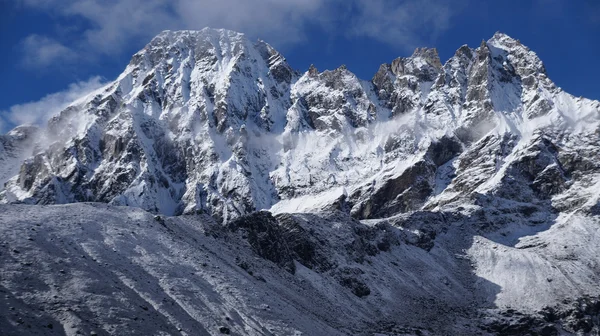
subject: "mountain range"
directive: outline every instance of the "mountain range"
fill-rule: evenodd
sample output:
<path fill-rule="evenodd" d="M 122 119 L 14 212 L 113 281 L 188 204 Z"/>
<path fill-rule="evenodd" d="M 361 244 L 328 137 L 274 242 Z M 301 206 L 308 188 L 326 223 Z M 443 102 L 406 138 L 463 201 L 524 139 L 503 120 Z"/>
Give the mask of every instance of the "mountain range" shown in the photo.
<path fill-rule="evenodd" d="M 401 57 L 381 66 L 371 80 L 360 79 L 344 66 L 322 72 L 312 66 L 304 73 L 294 70 L 282 55 L 265 41 L 252 42 L 242 33 L 207 28 L 200 31 L 163 31 L 133 57 L 123 73 L 114 81 L 71 104 L 42 127 L 23 125 L 0 137 L 0 195 L 2 290 L 7 294 L 3 305 L 25 313 L 35 311 L 37 315 L 22 323 L 9 314 L 0 324 L 8 335 L 23 334 L 27 324 L 39 334 L 88 332 L 114 334 L 365 335 L 559 335 L 600 334 L 600 102 L 568 94 L 551 81 L 540 58 L 519 41 L 499 32 L 476 48 L 463 45 L 443 64 L 434 48 L 417 48 L 411 57 Z"/>

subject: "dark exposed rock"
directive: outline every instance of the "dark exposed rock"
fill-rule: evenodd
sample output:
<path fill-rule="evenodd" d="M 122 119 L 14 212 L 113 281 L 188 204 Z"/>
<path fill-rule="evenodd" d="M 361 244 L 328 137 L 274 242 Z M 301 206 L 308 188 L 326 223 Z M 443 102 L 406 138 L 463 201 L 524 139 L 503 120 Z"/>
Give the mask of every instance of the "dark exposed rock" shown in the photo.
<path fill-rule="evenodd" d="M 309 75 L 313 77 L 317 76 L 319 73 L 318 69 L 313 65 L 315 64 L 311 64 L 308 71 Z"/>
<path fill-rule="evenodd" d="M 306 230 L 296 221 L 292 215 L 286 214 L 281 214 L 276 217 L 282 229 L 282 236 L 286 243 L 294 259 L 306 267 L 321 272 L 328 270 L 334 266 L 328 259 L 324 251 L 323 243 L 318 241 L 318 238 Z"/>
<path fill-rule="evenodd" d="M 230 328 L 229 328 L 225 326 L 220 326 L 218 329 L 221 334 L 224 334 L 229 335 L 231 332 Z"/>
<path fill-rule="evenodd" d="M 338 278 L 340 284 L 345 287 L 350 289 L 355 296 L 359 297 L 363 297 L 368 296 L 371 292 L 370 288 L 360 279 L 360 276 L 363 272 L 359 269 L 343 268 L 336 273 L 336 277 Z"/>
<path fill-rule="evenodd" d="M 406 169 L 400 176 L 386 180 L 381 187 L 374 191 L 369 192 L 367 200 L 361 202 L 355 201 L 356 204 L 352 210 L 352 215 L 356 218 L 362 219 L 371 218 L 382 218 L 400 212 L 406 212 L 412 210 L 416 210 L 426 199 L 432 192 L 431 180 L 435 174 L 436 168 L 434 164 L 423 161 L 419 161 Z M 355 194 L 350 196 L 350 199 L 366 197 L 363 195 L 359 195 Z"/>
<path fill-rule="evenodd" d="M 235 232 L 241 230 L 245 236 L 255 253 L 262 257 L 275 263 L 290 273 L 295 273 L 295 268 L 293 256 L 287 243 L 284 239 L 284 233 L 276 218 L 266 211 L 261 211 L 249 215 L 243 216 L 229 223 L 227 226 L 230 230 Z"/>
<path fill-rule="evenodd" d="M 386 252 L 390 250 L 393 245 L 399 245 L 399 240 L 391 226 L 385 222 L 381 222 L 374 226 L 357 225 L 353 227 L 354 237 L 351 242 L 345 246 L 347 255 L 354 261 L 358 263 L 363 263 L 368 256 L 375 256 L 382 252 Z"/>
<path fill-rule="evenodd" d="M 430 145 L 426 153 L 426 154 L 433 162 L 437 167 L 442 165 L 454 157 L 462 151 L 462 144 L 455 138 L 445 136 Z"/>
<path fill-rule="evenodd" d="M 571 334 L 596 335 L 600 334 L 600 298 L 582 297 L 568 302 L 566 302 L 567 306 L 557 307 L 545 307 L 536 314 L 532 315 L 525 314 L 512 310 L 503 311 L 498 314 L 503 318 L 491 317 L 483 327 L 486 330 L 498 335 L 514 335 L 551 336 L 567 334 Z"/>

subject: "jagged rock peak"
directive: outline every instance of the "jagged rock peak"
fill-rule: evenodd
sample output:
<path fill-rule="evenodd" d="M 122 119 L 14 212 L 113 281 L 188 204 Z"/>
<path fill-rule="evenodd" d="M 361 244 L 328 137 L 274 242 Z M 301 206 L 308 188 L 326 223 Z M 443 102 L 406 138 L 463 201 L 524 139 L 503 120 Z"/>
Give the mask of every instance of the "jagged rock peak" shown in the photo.
<path fill-rule="evenodd" d="M 318 76 L 319 72 L 317 68 L 316 68 L 314 64 L 311 64 L 308 70 L 308 72 L 309 76 L 314 77 L 314 76 Z"/>
<path fill-rule="evenodd" d="M 489 41 L 500 41 L 507 42 L 509 43 L 522 45 L 518 39 L 515 39 L 504 33 L 499 31 L 497 31 L 490 39 Z"/>
<path fill-rule="evenodd" d="M 417 49 L 413 55 L 407 58 L 401 57 L 396 59 L 391 63 L 390 67 L 391 73 L 397 76 L 411 75 L 416 77 L 423 81 L 432 81 L 436 76 L 442 66 L 438 55 L 436 49 L 429 49 L 423 48 L 421 49 Z"/>
<path fill-rule="evenodd" d="M 455 52 L 455 56 L 464 56 L 470 59 L 473 55 L 473 49 L 468 46 L 467 44 L 463 45 Z"/>
<path fill-rule="evenodd" d="M 245 40 L 246 38 L 245 34 L 227 29 L 216 29 L 207 27 L 200 30 L 164 30 L 156 36 L 148 43 L 146 47 L 159 45 L 162 44 L 172 44 L 179 40 L 189 39 L 191 41 L 208 38 L 216 38 L 221 39 L 226 38 L 238 41 Z"/>
<path fill-rule="evenodd" d="M 142 49 L 133 56 L 129 66 L 136 66 L 141 65 L 145 67 L 167 62 L 171 59 L 183 60 L 188 57 L 193 61 L 205 60 L 212 64 L 218 61 L 230 59 L 240 59 L 248 58 L 257 59 L 262 58 L 269 67 L 283 67 L 288 68 L 288 72 L 293 72 L 282 55 L 266 42 L 259 40 L 254 43 L 249 40 L 245 34 L 225 29 L 205 28 L 201 30 L 180 30 L 176 31 L 166 30 L 160 33 L 155 37 Z"/>
<path fill-rule="evenodd" d="M 263 41 L 249 41 L 244 34 L 221 29 L 204 29 L 200 31 L 164 31 L 133 57 L 132 63 L 115 82 L 64 110 L 61 123 L 51 122 L 49 128 L 61 130 L 60 143 L 36 151 L 32 160 L 5 160 L 7 185 L 0 195 L 0 202 L 59 203 L 90 201 L 133 206 L 168 215 L 203 211 L 224 222 L 259 209 L 298 210 L 296 205 L 314 197 L 320 202 L 306 207 L 318 208 L 338 203 L 337 188 L 343 188 L 349 205 L 365 218 L 420 209 L 429 199 L 447 197 L 467 197 L 483 182 L 488 189 L 500 183 L 499 172 L 486 172 L 493 157 L 472 165 L 480 147 L 506 146 L 497 152 L 501 156 L 510 151 L 513 138 L 528 131 L 595 117 L 598 105 L 575 99 L 553 87 L 535 53 L 504 34 L 497 34 L 479 48 L 462 46 L 442 68 L 437 49 L 419 48 L 411 55 L 383 65 L 370 83 L 361 80 L 343 66 L 320 73 L 313 65 L 302 75 L 293 71 L 280 53 Z M 465 151 L 464 165 L 437 172 L 446 159 L 456 160 Z M 428 158 L 411 164 L 413 156 L 432 152 L 440 150 L 444 160 Z M 468 168 L 474 165 L 487 173 L 473 182 Z M 437 145 L 439 138 L 449 134 L 457 137 Z M 543 124 L 528 121 L 548 115 Z M 386 170 L 390 175 L 375 175 Z"/>
<path fill-rule="evenodd" d="M 436 48 L 430 48 L 424 47 L 422 48 L 416 48 L 411 58 L 416 58 L 418 57 L 424 59 L 428 64 L 437 68 L 441 68 L 442 66 L 438 52 Z"/>
<path fill-rule="evenodd" d="M 497 32 L 484 44 L 498 49 L 503 50 L 507 57 L 510 57 L 509 61 L 517 65 L 517 68 L 520 68 L 521 72 L 517 71 L 520 75 L 524 75 L 526 76 L 534 72 L 546 74 L 546 70 L 541 60 L 537 55 L 537 54 L 524 45 L 517 39 L 515 39 L 504 33 Z M 498 52 L 491 56 L 499 58 L 498 57 Z"/>

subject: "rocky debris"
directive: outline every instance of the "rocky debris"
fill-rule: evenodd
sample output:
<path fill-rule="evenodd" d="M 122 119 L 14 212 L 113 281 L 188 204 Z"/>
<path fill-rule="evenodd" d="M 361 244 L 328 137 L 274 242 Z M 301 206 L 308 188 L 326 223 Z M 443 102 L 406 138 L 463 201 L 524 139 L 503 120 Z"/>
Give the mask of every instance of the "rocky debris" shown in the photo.
<path fill-rule="evenodd" d="M 360 298 L 367 296 L 372 292 L 366 283 L 359 278 L 364 272 L 358 268 L 343 268 L 336 271 L 335 276 L 343 287 L 350 289 L 353 294 Z"/>
<path fill-rule="evenodd" d="M 600 297 L 591 297 L 587 296 L 564 302 L 566 306 L 558 309 L 547 307 L 540 312 L 546 321 L 562 326 L 565 331 L 573 333 L 582 333 L 592 335 L 600 334 Z"/>
<path fill-rule="evenodd" d="M 232 332 L 231 331 L 228 327 L 224 326 L 220 326 L 218 329 L 221 334 L 225 334 L 228 335 Z"/>
<path fill-rule="evenodd" d="M 567 299 L 576 291 L 596 293 L 594 266 L 597 245 L 591 232 L 598 224 L 596 219 L 582 212 L 565 219 L 548 218 L 547 223 L 557 223 L 550 228 L 519 220 L 527 211 L 534 218 L 548 211 L 541 205 L 500 203 L 488 194 L 487 206 L 471 205 L 439 211 L 417 211 L 380 220 L 357 221 L 342 211 L 316 214 L 271 214 L 264 211 L 241 217 L 223 227 L 206 215 L 161 216 L 166 225 L 160 225 L 153 215 L 137 209 L 89 203 L 53 206 L 1 205 L 0 218 L 4 232 L 0 237 L 0 258 L 4 272 L 0 295 L 0 304 L 10 315 L 0 322 L 0 330 L 21 331 L 31 323 L 33 331 L 51 331 L 45 326 L 52 322 L 54 331 L 71 324 L 70 309 L 79 319 L 72 324 L 83 333 L 95 330 L 110 333 L 134 334 L 140 331 L 164 330 L 172 334 L 177 330 L 200 330 L 213 335 L 221 334 L 219 326 L 227 327 L 232 335 L 257 322 L 269 326 L 270 333 L 292 334 L 297 331 L 316 335 L 373 334 L 451 334 L 516 335 L 595 334 L 598 324 L 597 298 L 591 296 L 576 300 Z M 553 267 L 565 269 L 571 267 L 581 270 L 566 279 Z M 577 285 L 573 292 L 561 289 L 539 297 L 553 286 L 567 289 L 566 282 Z M 487 278 L 491 274 L 507 275 L 514 284 Z M 506 308 L 506 293 L 515 296 L 514 310 Z M 535 299 L 533 310 L 521 308 L 521 301 Z M 498 271 L 485 267 L 509 263 Z M 103 307 L 111 307 L 111 315 L 100 313 Z M 32 262 L 36 268 L 23 266 L 25 262 Z M 582 244 L 587 252 L 576 253 Z M 565 300 L 549 307 L 557 298 Z M 287 268 L 291 263 L 295 266 L 293 273 Z M 38 313 L 25 316 L 24 310 Z M 531 230 L 545 230 L 539 235 Z"/>
<path fill-rule="evenodd" d="M 287 271 L 293 274 L 296 270 L 292 253 L 284 237 L 283 230 L 276 218 L 266 211 L 261 211 L 249 215 L 243 216 L 229 223 L 227 226 L 232 232 L 242 231 L 242 239 L 246 239 L 256 254 L 275 263 Z"/>
<path fill-rule="evenodd" d="M 545 323 L 544 321 L 538 318 L 520 314 L 507 314 L 507 317 L 498 319 L 499 320 L 494 319 L 482 327 L 483 329 L 495 335 L 504 336 L 518 336 L 522 335 L 537 336 L 555 336 L 560 334 L 554 325 Z"/>
<path fill-rule="evenodd" d="M 588 335 L 596 335 L 600 334 L 600 299 L 591 297 L 582 297 L 574 300 L 564 300 L 562 307 L 545 307 L 536 314 L 527 314 L 511 309 L 499 312 L 497 317 L 492 315 L 487 317 L 487 323 L 483 325 L 483 329 L 498 335 L 520 335 L 551 336 L 567 334 Z"/>

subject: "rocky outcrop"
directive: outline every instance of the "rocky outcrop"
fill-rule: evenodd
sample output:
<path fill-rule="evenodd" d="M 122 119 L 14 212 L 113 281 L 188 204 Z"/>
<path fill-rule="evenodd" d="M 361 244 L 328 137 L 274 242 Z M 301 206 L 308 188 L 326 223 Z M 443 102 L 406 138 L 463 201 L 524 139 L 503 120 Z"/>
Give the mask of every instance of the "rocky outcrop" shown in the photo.
<path fill-rule="evenodd" d="M 487 322 L 483 325 L 483 329 L 491 332 L 496 335 L 530 335 L 551 336 L 567 334 L 578 335 L 597 335 L 600 331 L 600 299 L 591 297 L 583 297 L 564 301 L 564 306 L 558 307 L 543 307 L 536 315 L 527 314 L 511 309 L 499 313 L 497 317 L 490 317 Z"/>
<path fill-rule="evenodd" d="M 382 182 L 380 187 L 374 190 L 366 190 L 365 194 L 357 193 L 351 196 L 351 199 L 358 198 L 357 204 L 352 208 L 352 214 L 357 218 L 363 219 L 372 218 L 382 218 L 390 216 L 394 214 L 416 210 L 423 204 L 433 191 L 433 179 L 436 169 L 435 165 L 425 161 L 420 161 L 409 167 L 397 177 L 388 179 Z"/>
<path fill-rule="evenodd" d="M 381 223 L 373 227 L 367 226 L 353 220 L 346 214 L 339 212 L 333 212 L 329 215 L 332 222 L 347 221 L 347 227 L 342 229 L 341 237 L 329 237 L 327 233 L 329 229 L 323 226 L 323 218 L 316 216 L 304 217 L 300 215 L 286 214 L 281 214 L 274 217 L 268 212 L 262 211 L 238 218 L 227 225 L 228 230 L 240 236 L 243 241 L 247 241 L 254 252 L 259 256 L 274 263 L 288 272 L 294 274 L 297 269 L 296 263 L 326 277 L 330 277 L 357 297 L 362 297 L 370 295 L 370 289 L 364 278 L 361 266 L 379 254 L 388 252 L 405 241 L 409 243 L 409 238 L 400 234 L 387 223 Z M 239 261 L 240 267 L 252 272 L 248 263 Z"/>
<path fill-rule="evenodd" d="M 240 217 L 227 225 L 232 232 L 242 231 L 242 238 L 246 239 L 256 254 L 275 263 L 286 270 L 291 273 L 295 272 L 294 258 L 295 256 L 289 246 L 283 234 L 284 230 L 280 227 L 278 222 L 269 212 L 263 211 Z M 299 252 L 305 252 L 305 250 Z"/>
<path fill-rule="evenodd" d="M 0 136 L 0 191 L 4 186 L 4 185 L 8 180 L 19 172 L 19 168 L 24 160 L 33 154 L 41 131 L 38 127 L 32 126 L 19 126 L 8 133 Z"/>

